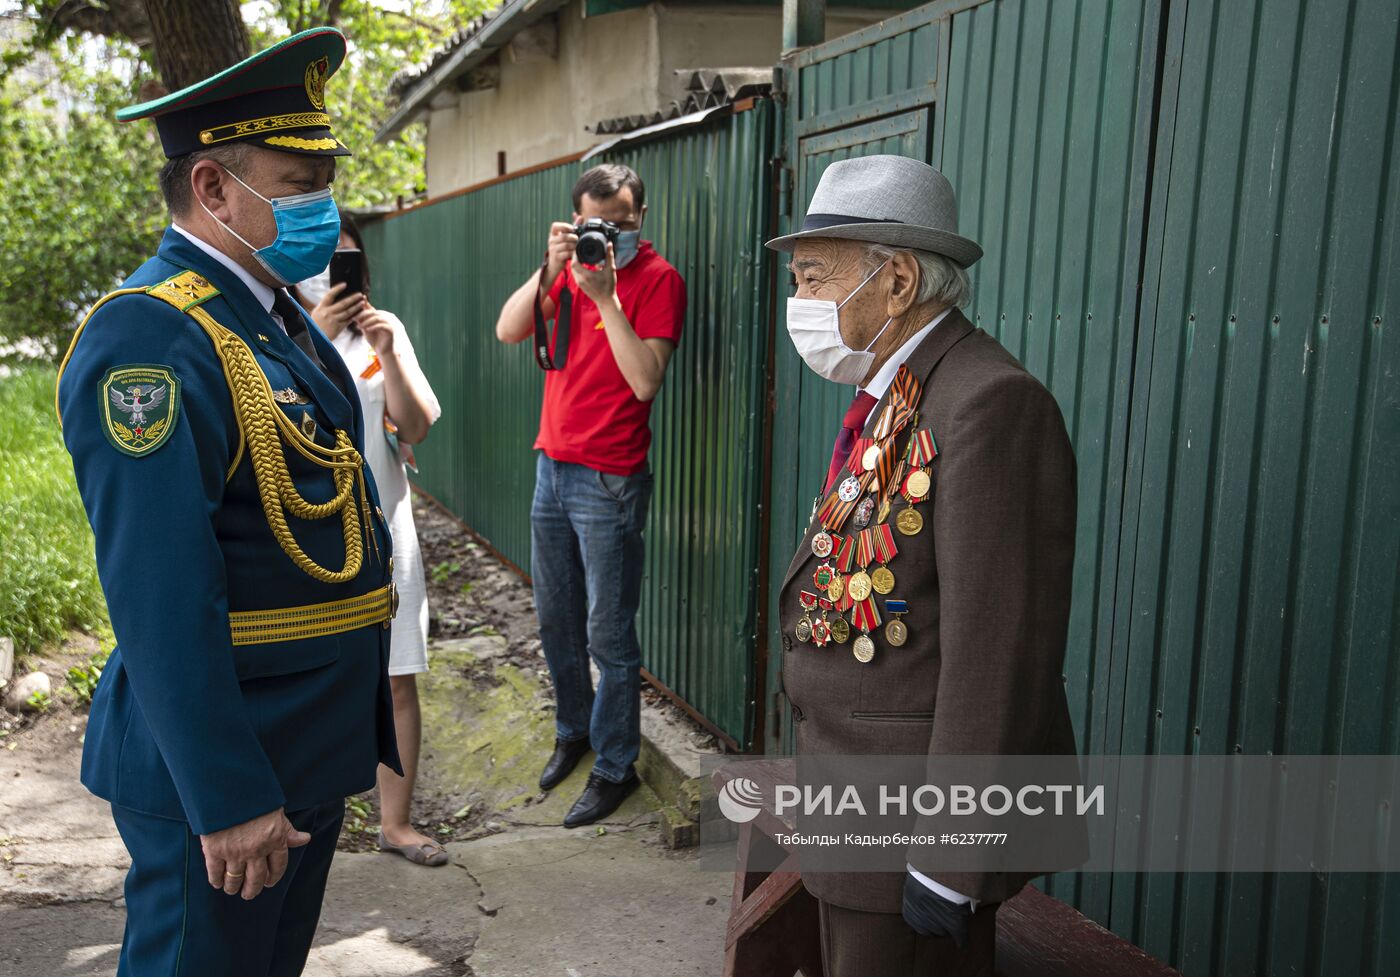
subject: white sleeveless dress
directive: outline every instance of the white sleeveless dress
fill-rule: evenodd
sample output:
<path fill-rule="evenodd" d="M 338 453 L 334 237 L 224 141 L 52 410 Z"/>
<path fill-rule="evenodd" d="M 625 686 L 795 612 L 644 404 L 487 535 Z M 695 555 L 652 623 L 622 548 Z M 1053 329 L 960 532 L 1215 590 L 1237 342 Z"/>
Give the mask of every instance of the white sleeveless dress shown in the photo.
<path fill-rule="evenodd" d="M 413 517 L 409 484 L 403 461 L 386 436 L 384 422 L 386 407 L 383 370 L 370 370 L 376 359 L 371 346 L 361 333 L 348 328 L 333 340 L 356 384 L 365 419 L 365 456 L 377 486 L 381 506 L 394 539 L 394 581 L 400 596 L 399 608 L 391 630 L 390 676 L 418 673 L 427 671 L 428 612 L 423 561 Z M 401 320 L 386 312 L 396 332 L 395 347 L 405 374 L 428 403 L 434 422 L 440 415 L 440 407 L 418 363 L 411 343 Z"/>

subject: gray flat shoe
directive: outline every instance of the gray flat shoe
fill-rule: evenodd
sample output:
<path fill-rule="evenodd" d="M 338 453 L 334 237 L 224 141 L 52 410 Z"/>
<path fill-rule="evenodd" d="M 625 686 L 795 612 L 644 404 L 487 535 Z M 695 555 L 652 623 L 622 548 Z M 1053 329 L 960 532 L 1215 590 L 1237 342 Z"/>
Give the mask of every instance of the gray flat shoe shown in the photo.
<path fill-rule="evenodd" d="M 411 862 L 428 867 L 440 867 L 448 862 L 448 854 L 443 846 L 435 842 L 429 842 L 416 845 L 412 844 L 399 846 L 390 843 L 381 830 L 378 837 L 379 851 L 400 854 Z"/>

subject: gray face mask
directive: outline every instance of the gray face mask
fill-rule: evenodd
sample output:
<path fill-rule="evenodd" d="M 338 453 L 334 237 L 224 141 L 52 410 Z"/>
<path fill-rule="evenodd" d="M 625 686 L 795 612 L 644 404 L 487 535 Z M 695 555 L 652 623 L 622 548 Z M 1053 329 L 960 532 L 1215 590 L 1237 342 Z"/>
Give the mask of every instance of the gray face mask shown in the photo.
<path fill-rule="evenodd" d="M 641 230 L 620 232 L 614 244 L 614 260 L 617 268 L 623 268 L 633 260 L 639 252 Z"/>

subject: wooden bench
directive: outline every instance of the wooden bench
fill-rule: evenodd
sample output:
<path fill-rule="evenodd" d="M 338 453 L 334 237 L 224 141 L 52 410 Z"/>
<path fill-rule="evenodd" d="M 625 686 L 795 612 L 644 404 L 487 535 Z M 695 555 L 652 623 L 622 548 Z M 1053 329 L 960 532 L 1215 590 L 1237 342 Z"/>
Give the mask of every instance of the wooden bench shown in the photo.
<path fill-rule="evenodd" d="M 791 817 L 779 818 L 764 808 L 753 820 L 739 826 L 736 871 L 725 941 L 724 977 L 822 977 L 817 900 L 802 886 L 795 855 L 778 842 L 777 835 L 796 832 Z M 1064 903 L 1029 886 L 1002 905 L 997 915 L 997 977 L 1180 977 L 1179 973 Z M 746 764 L 743 776 L 758 783 L 768 797 L 773 795 L 760 765 Z M 713 776 L 717 791 L 729 778 L 723 770 Z M 777 864 L 776 870 L 766 871 L 751 866 Z"/>

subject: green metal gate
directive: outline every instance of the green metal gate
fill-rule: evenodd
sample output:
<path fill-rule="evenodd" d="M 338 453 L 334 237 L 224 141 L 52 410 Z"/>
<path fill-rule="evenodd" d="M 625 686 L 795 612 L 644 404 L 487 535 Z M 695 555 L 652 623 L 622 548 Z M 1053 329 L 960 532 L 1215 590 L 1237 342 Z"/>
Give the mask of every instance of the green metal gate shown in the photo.
<path fill-rule="evenodd" d="M 923 7 L 794 55 L 786 64 L 787 116 L 779 121 L 785 140 L 785 157 L 783 211 L 789 228 L 799 223 L 823 171 L 833 162 L 862 155 L 892 153 L 928 160 L 937 129 L 934 111 L 941 66 L 946 65 L 946 25 L 933 7 Z M 827 470 L 834 435 L 853 392 L 817 378 L 806 369 L 778 325 L 773 364 L 775 389 L 769 563 L 779 577 L 789 564 Z M 771 690 L 764 740 L 769 752 L 788 751 L 792 741 L 791 718 L 780 689 L 781 655 L 768 656 L 767 689 Z M 775 579 L 768 590 L 768 648 L 781 648 L 776 600 L 780 585 Z M 778 268 L 782 296 L 791 294 L 791 274 Z"/>
<path fill-rule="evenodd" d="M 1146 246 L 1119 560 L 1110 702 L 1124 753 L 1393 754 L 1400 750 L 1400 369 L 1388 304 L 1400 297 L 1400 177 L 1394 158 L 1400 107 L 1400 5 L 1391 0 L 1193 0 L 1168 6 Z M 1272 876 L 1155 875 L 1115 879 L 1110 917 L 1115 928 L 1190 974 L 1388 975 L 1400 972 L 1400 896 L 1393 876 L 1287 874 Z"/>
<path fill-rule="evenodd" d="M 798 221 L 825 165 L 852 155 L 891 151 L 930 161 L 948 175 L 958 194 L 961 230 L 984 245 L 969 313 L 1047 384 L 1062 407 L 1079 459 L 1080 514 L 1066 682 L 1082 749 L 1094 753 L 1398 752 L 1400 741 L 1400 372 L 1385 330 L 1386 304 L 1400 286 L 1400 176 L 1393 164 L 1400 95 L 1400 10 L 1392 0 L 961 0 L 946 0 L 796 54 L 786 64 L 785 153 L 793 188 L 785 219 Z M 1400 902 L 1388 877 L 1097 875 L 1054 877 L 1046 888 L 1189 975 L 1388 974 L 1400 970 Z M 851 391 L 810 378 L 786 343 L 776 344 L 772 566 L 787 565 Z M 776 708 L 764 737 L 772 751 L 791 744 L 785 712 Z"/>

